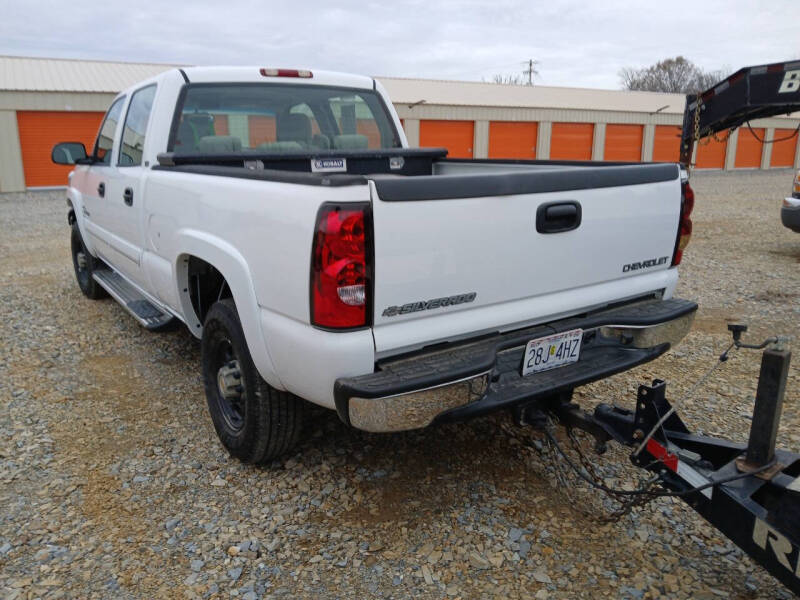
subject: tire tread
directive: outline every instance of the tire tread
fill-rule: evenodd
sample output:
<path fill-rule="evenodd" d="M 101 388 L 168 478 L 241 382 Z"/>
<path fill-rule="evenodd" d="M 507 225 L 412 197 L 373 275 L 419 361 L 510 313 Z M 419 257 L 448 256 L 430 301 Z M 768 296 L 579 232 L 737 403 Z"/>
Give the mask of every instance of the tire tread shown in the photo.
<path fill-rule="evenodd" d="M 258 464 L 267 463 L 284 454 L 297 444 L 303 425 L 303 401 L 293 394 L 273 388 L 258 374 L 248 350 L 234 301 L 226 298 L 213 304 L 206 317 L 205 328 L 223 327 L 234 345 L 240 346 L 240 365 L 244 376 L 255 380 L 254 399 L 255 422 L 246 423 L 239 439 L 221 426 L 221 418 L 215 414 L 216 406 L 210 394 L 214 393 L 215 374 L 207 373 L 206 355 L 203 350 L 203 372 L 210 413 L 220 439 L 230 453 L 244 462 Z M 207 328 L 202 336 L 205 343 Z"/>

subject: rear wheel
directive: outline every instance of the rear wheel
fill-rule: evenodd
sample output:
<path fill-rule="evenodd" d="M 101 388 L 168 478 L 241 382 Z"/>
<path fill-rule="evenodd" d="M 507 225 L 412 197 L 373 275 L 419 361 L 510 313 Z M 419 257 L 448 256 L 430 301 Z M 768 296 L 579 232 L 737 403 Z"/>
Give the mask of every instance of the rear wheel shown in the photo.
<path fill-rule="evenodd" d="M 233 300 L 225 299 L 214 304 L 206 316 L 201 346 L 204 385 L 210 414 L 219 438 L 230 454 L 245 462 L 262 463 L 277 457 L 291 449 L 298 440 L 302 424 L 303 400 L 291 394 L 274 389 L 261 378 L 253 363 Z"/>
<path fill-rule="evenodd" d="M 86 248 L 79 229 L 77 223 L 73 223 L 71 227 L 71 250 L 74 269 L 77 282 L 83 294 L 89 298 L 94 299 L 104 298 L 108 296 L 107 292 L 94 280 L 93 275 L 94 271 L 98 268 L 100 261 L 91 255 Z"/>

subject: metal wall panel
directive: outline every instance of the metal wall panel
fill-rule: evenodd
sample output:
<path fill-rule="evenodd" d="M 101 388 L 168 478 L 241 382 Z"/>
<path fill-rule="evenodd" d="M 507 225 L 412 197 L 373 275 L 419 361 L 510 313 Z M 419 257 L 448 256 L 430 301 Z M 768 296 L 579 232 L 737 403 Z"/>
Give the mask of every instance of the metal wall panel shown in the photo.
<path fill-rule="evenodd" d="M 100 93 L 43 92 L 24 92 L 4 91 L 0 90 L 0 110 L 36 110 L 59 111 L 96 111 L 103 112 L 107 111 L 116 94 Z"/>
<path fill-rule="evenodd" d="M 22 157 L 19 140 L 16 111 L 0 110 L 0 192 L 17 192 L 25 190 L 25 186 Z"/>

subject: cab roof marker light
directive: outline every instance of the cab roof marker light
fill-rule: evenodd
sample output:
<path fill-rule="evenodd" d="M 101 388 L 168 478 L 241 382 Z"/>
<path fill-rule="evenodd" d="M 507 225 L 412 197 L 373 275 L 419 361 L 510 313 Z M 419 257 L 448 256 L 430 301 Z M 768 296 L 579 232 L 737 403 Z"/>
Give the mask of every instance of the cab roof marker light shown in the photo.
<path fill-rule="evenodd" d="M 313 73 L 308 70 L 286 69 L 278 68 L 261 68 L 259 72 L 262 76 L 269 77 L 283 77 L 306 78 L 313 78 Z"/>

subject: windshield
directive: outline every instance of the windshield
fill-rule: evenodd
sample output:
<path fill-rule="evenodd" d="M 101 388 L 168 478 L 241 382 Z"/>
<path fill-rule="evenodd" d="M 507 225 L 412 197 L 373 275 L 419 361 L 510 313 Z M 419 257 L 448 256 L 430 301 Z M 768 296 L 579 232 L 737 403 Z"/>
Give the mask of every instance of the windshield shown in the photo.
<path fill-rule="evenodd" d="M 395 148 L 402 146 L 386 108 L 379 95 L 373 91 L 306 85 L 272 84 L 187 84 L 174 124 L 169 150 L 189 154 L 224 154 L 254 151 L 287 154 L 331 150 L 361 150 Z"/>

